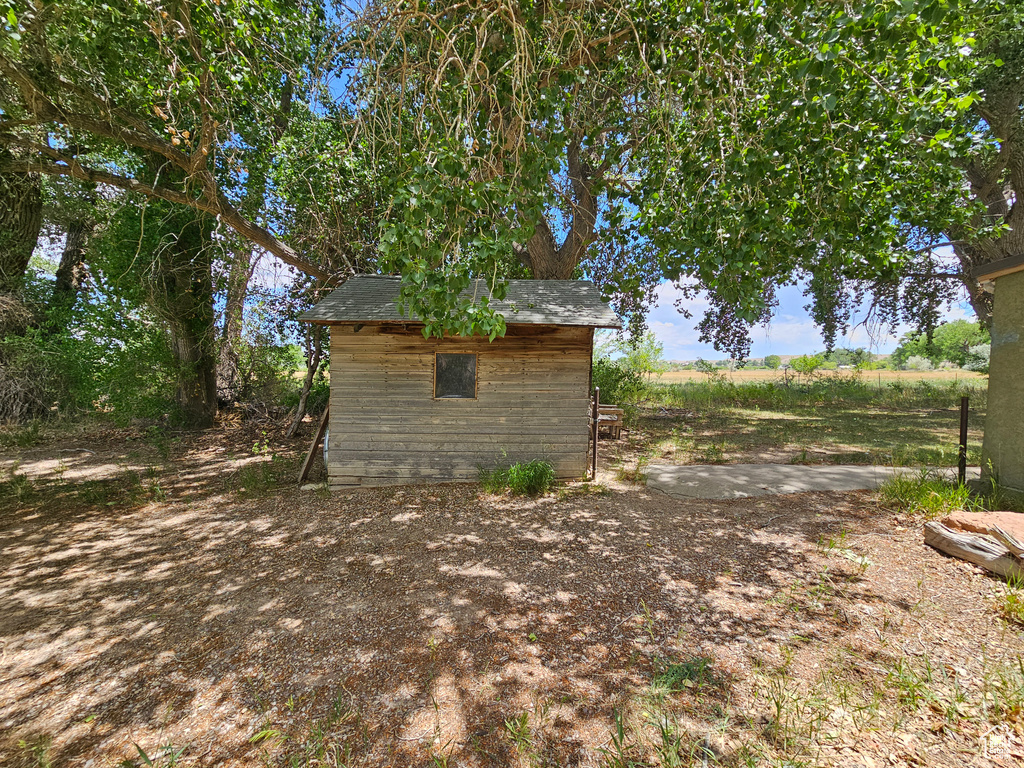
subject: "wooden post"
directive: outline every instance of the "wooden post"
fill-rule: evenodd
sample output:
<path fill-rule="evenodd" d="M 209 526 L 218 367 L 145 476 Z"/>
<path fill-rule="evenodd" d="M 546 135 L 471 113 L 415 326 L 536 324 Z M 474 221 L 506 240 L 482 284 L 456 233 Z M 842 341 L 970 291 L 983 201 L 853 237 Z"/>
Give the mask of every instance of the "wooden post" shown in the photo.
<path fill-rule="evenodd" d="M 317 449 L 323 438 L 328 426 L 329 412 L 329 405 L 324 408 L 318 428 L 306 457 L 301 468 L 298 480 L 300 485 L 304 482 L 308 475 L 315 457 Z"/>
<path fill-rule="evenodd" d="M 591 479 L 596 480 L 597 459 L 599 432 L 599 417 L 600 387 L 595 387 L 594 391 L 592 421 L 592 442 L 593 446 L 592 453 L 592 458 Z"/>
<path fill-rule="evenodd" d="M 959 485 L 963 486 L 966 481 L 967 451 L 968 428 L 969 399 L 966 395 L 961 398 L 960 411 L 960 427 L 959 444 L 958 467 L 958 477 Z"/>

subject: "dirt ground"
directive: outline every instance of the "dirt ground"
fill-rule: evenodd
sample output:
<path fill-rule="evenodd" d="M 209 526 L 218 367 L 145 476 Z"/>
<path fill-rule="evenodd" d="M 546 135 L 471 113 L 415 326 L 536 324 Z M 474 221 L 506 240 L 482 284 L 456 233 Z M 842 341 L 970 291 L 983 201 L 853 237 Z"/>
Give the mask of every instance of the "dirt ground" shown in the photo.
<path fill-rule="evenodd" d="M 301 442 L 285 443 L 274 431 L 237 427 L 192 435 L 128 430 L 56 437 L 0 455 L 6 481 L 0 490 L 0 765 L 111 766 L 146 755 L 157 765 L 268 765 L 466 766 L 759 764 L 1013 766 L 1024 760 L 1024 638 L 994 610 L 1006 588 L 971 567 L 923 547 L 919 520 L 894 518 L 865 493 L 811 494 L 721 502 L 682 501 L 601 475 L 602 485 L 575 485 L 532 501 L 484 495 L 472 484 L 337 493 L 297 489 L 291 482 Z"/>

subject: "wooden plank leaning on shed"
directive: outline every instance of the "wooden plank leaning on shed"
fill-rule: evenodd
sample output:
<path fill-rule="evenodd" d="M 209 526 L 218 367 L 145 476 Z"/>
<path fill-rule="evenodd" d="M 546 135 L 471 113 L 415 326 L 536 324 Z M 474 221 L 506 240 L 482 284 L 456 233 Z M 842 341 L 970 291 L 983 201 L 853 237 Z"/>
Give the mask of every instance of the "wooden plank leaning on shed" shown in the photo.
<path fill-rule="evenodd" d="M 309 450 L 300 470 L 298 481 L 300 485 L 307 479 L 318 449 L 323 439 L 327 429 L 329 421 L 329 403 L 321 415 L 317 430 Z"/>

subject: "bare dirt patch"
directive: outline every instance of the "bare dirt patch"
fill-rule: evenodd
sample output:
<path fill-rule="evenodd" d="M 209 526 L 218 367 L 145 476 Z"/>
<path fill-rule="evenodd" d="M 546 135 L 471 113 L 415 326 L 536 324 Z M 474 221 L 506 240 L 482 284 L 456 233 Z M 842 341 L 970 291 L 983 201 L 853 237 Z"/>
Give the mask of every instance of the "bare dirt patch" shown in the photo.
<path fill-rule="evenodd" d="M 334 495 L 285 487 L 300 446 L 243 430 L 179 436 L 171 452 L 147 442 L 126 470 L 132 434 L 112 442 L 44 445 L 18 455 L 30 484 L 6 481 L 0 501 L 0 655 L 0 764 L 30 764 L 34 744 L 57 765 L 102 767 L 137 758 L 136 743 L 150 756 L 181 749 L 178 765 L 429 765 L 457 765 L 736 764 L 785 759 L 824 764 L 1016 765 L 1024 756 L 1024 678 L 1016 676 L 1024 646 L 1019 630 L 998 618 L 993 606 L 1004 587 L 972 568 L 923 547 L 918 522 L 880 512 L 868 494 L 812 494 L 722 502 L 684 501 L 609 481 L 607 491 L 581 485 L 535 501 L 487 496 L 464 484 Z M 78 479 L 56 478 L 46 461 L 65 447 L 79 448 Z M 83 484 L 103 481 L 105 471 L 119 483 L 112 492 L 82 497 Z M 255 457 L 274 472 L 239 476 Z M 124 472 L 138 472 L 142 490 L 124 479 Z"/>

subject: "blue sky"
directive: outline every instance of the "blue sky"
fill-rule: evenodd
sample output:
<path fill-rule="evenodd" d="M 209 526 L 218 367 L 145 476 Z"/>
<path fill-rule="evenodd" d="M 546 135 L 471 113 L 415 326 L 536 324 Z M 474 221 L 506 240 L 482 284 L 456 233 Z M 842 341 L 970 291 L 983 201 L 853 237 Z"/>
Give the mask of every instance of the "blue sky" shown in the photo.
<path fill-rule="evenodd" d="M 822 350 L 824 346 L 821 335 L 804 307 L 810 300 L 803 294 L 804 286 L 790 286 L 779 291 L 779 305 L 771 324 L 753 329 L 751 357 L 762 357 L 769 354 L 788 355 L 806 354 Z M 664 346 L 664 357 L 669 360 L 724 359 L 727 355 L 716 351 L 711 346 L 698 343 L 699 333 L 695 328 L 708 304 L 700 300 L 684 300 L 682 304 L 692 312 L 693 318 L 688 320 L 676 310 L 675 301 L 682 297 L 670 282 L 659 287 L 657 305 L 649 315 L 648 326 Z M 846 337 L 838 342 L 839 346 L 855 348 L 863 347 L 877 354 L 888 354 L 897 346 L 899 337 L 908 330 L 910 326 L 901 326 L 893 332 L 885 328 L 873 328 L 864 324 L 866 311 L 854 319 L 855 325 Z M 944 320 L 974 317 L 968 302 L 945 307 Z"/>
<path fill-rule="evenodd" d="M 779 305 L 770 325 L 753 329 L 751 357 L 763 357 L 768 354 L 791 355 L 807 354 L 822 350 L 824 345 L 819 332 L 804 307 L 810 300 L 803 294 L 804 286 L 789 286 L 778 292 Z M 728 356 L 698 342 L 699 333 L 695 328 L 708 304 L 700 300 L 684 300 L 683 304 L 692 312 L 693 318 L 688 320 L 678 312 L 674 304 L 681 296 L 671 283 L 663 283 L 658 290 L 658 300 L 648 319 L 648 325 L 663 345 L 665 358 L 671 360 L 722 359 Z M 864 325 L 866 311 L 856 318 L 849 334 L 839 341 L 839 345 L 852 348 L 863 347 L 877 354 L 889 354 L 897 345 L 900 336 L 912 328 L 903 325 L 890 333 L 890 329 L 874 328 Z M 277 287 L 289 281 L 284 266 L 275 259 L 264 257 L 259 262 L 254 279 L 255 284 L 265 287 Z M 969 304 L 965 302 L 945 308 L 943 320 L 975 317 Z"/>

